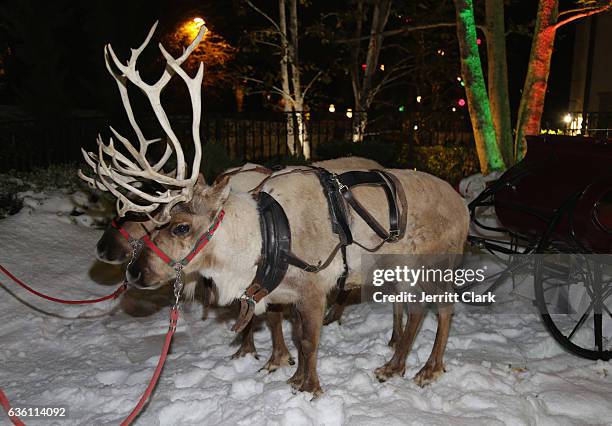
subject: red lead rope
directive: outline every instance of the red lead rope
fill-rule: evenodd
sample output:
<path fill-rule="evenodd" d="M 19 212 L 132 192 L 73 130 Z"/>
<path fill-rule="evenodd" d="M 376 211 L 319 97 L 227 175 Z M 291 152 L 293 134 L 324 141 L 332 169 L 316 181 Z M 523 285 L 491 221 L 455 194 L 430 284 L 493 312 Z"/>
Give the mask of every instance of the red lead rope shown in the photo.
<path fill-rule="evenodd" d="M 92 304 L 97 303 L 111 299 L 115 299 L 127 289 L 127 285 L 124 283 L 111 294 L 96 299 L 80 300 L 69 300 L 61 299 L 46 295 L 42 293 L 35 290 L 20 280 L 11 273 L 4 267 L 0 264 L 0 270 L 14 282 L 29 292 L 47 300 L 63 304 Z"/>
<path fill-rule="evenodd" d="M 178 307 L 174 306 L 170 313 L 170 324 L 158 363 L 149 384 L 139 401 L 134 408 L 126 418 L 120 425 L 123 426 L 129 426 L 140 413 L 142 409 L 151 395 L 159 379 L 168 354 L 172 338 L 176 330 L 176 327 L 179 316 L 179 312 Z M 6 412 L 13 424 L 17 426 L 26 426 L 17 416 L 8 414 L 11 410 L 11 406 L 9 401 L 2 389 L 0 387 L 0 403 Z"/>
<path fill-rule="evenodd" d="M 174 306 L 170 313 L 170 325 L 166 335 L 164 345 L 156 368 L 148 386 L 137 404 L 129 415 L 121 424 L 121 426 L 129 426 L 141 411 L 154 389 L 158 381 L 167 357 L 172 339 L 175 332 L 179 314 L 178 306 Z M 33 289 L 11 274 L 7 269 L 0 265 L 0 270 L 17 284 L 34 294 L 51 301 L 67 304 L 91 304 L 118 297 L 128 287 L 124 284 L 120 287 L 112 294 L 98 299 L 82 300 L 64 300 L 45 295 Z M 26 426 L 17 416 L 8 414 L 11 410 L 11 406 L 9 401 L 2 389 L 0 387 L 0 403 L 6 412 L 13 424 L 17 426 Z"/>

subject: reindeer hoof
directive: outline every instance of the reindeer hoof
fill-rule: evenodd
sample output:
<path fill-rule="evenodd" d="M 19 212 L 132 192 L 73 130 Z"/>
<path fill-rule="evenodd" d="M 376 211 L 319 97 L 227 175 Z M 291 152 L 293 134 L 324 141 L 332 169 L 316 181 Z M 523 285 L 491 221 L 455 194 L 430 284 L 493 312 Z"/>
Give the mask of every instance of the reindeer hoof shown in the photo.
<path fill-rule="evenodd" d="M 446 371 L 443 365 L 437 366 L 433 366 L 429 364 L 425 364 L 425 366 L 414 376 L 413 380 L 418 386 L 423 387 L 434 382 Z"/>
<path fill-rule="evenodd" d="M 296 363 L 289 353 L 276 357 L 273 354 L 271 357 L 266 363 L 259 371 L 267 370 L 270 374 L 271 373 L 281 367 L 286 366 L 292 366 Z"/>
<path fill-rule="evenodd" d="M 292 377 L 287 380 L 287 383 L 290 384 L 293 389 L 297 391 L 297 390 L 301 390 L 302 386 L 304 382 L 304 377 L 303 375 L 296 372 Z"/>
<path fill-rule="evenodd" d="M 311 401 L 316 399 L 324 393 L 321 387 L 317 376 L 316 378 L 305 379 L 297 389 L 300 392 L 305 392 L 312 393 L 313 397 Z"/>
<path fill-rule="evenodd" d="M 393 376 L 397 376 L 402 377 L 405 372 L 405 366 L 400 366 L 390 363 L 386 363 L 385 365 L 375 370 L 375 375 L 380 383 L 384 382 Z"/>
<path fill-rule="evenodd" d="M 237 352 L 234 353 L 231 357 L 231 359 L 236 359 L 244 357 L 249 354 L 250 354 L 257 360 L 259 360 L 259 357 L 257 353 L 255 348 L 244 347 L 240 347 Z"/>

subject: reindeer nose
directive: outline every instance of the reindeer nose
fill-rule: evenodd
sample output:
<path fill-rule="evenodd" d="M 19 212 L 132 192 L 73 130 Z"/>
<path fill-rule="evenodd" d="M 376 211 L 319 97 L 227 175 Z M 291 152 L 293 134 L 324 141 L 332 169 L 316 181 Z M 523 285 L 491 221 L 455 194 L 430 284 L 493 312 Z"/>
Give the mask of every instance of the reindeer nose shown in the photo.
<path fill-rule="evenodd" d="M 134 267 L 134 265 L 129 265 L 126 271 L 126 278 L 130 284 L 141 284 L 142 282 L 142 274 L 140 270 L 139 271 L 137 267 Z"/>
<path fill-rule="evenodd" d="M 107 260 L 107 247 L 105 243 L 102 242 L 104 241 L 99 241 L 97 245 L 96 246 L 96 256 L 99 260 L 103 261 Z"/>

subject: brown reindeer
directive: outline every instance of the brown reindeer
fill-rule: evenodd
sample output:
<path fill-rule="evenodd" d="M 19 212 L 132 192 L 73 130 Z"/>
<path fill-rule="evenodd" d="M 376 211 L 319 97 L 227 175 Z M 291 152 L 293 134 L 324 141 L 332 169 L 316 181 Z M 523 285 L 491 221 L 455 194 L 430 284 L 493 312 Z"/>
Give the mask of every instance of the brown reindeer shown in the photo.
<path fill-rule="evenodd" d="M 126 275 L 129 282 L 142 288 L 157 288 L 177 274 L 198 273 L 212 279 L 216 286 L 219 304 L 226 305 L 245 296 L 254 281 L 262 249 L 261 219 L 255 195 L 231 192 L 228 176 L 209 187 L 198 174 L 201 157 L 201 144 L 199 136 L 202 66 L 194 78 L 188 76 L 180 65 L 204 36 L 204 26 L 196 39 L 179 58 L 173 58 L 160 44 L 160 49 L 168 64 L 160 80 L 152 85 L 143 82 L 135 68 L 136 60 L 152 36 L 153 29 L 141 47 L 134 49 L 127 64 L 120 63 L 109 45 L 105 51 L 108 69 L 117 81 L 125 108 L 138 140 L 138 149 L 125 138 L 114 132 L 128 154 L 121 153 L 111 142 L 107 145 L 98 139 L 98 154 L 86 153 L 86 160 L 97 171 L 95 180 L 79 174 L 98 188 L 110 191 L 117 197 L 117 209 L 120 216 L 132 211 L 156 215 L 151 218 L 161 226 L 139 258 L 128 267 Z M 295 330 L 298 352 L 298 368 L 289 381 L 297 390 L 320 394 L 321 388 L 317 372 L 317 353 L 326 297 L 344 270 L 343 260 L 337 255 L 338 235 L 334 233 L 329 217 L 328 204 L 320 182 L 311 169 L 294 170 L 272 174 L 258 189 L 274 198 L 281 206 L 288 219 L 292 239 L 291 252 L 310 265 L 327 265 L 316 273 L 290 266 L 275 289 L 254 305 L 254 314 L 262 314 L 270 304 L 294 304 L 297 318 Z M 401 214 L 407 218 L 405 232 L 393 243 L 381 244 L 381 239 L 360 216 L 348 208 L 348 218 L 352 234 L 359 243 L 347 246 L 348 283 L 358 286 L 364 283 L 361 268 L 361 255 L 378 246 L 378 254 L 401 254 L 462 253 L 468 230 L 468 212 L 462 198 L 445 182 L 428 174 L 406 170 L 387 170 L 387 175 L 410 203 L 401 207 Z M 194 158 L 189 170 L 180 144 L 159 101 L 161 91 L 175 73 L 186 83 L 192 104 Z M 157 141 L 146 139 L 135 122 L 127 94 L 127 80 L 137 86 L 147 97 L 170 143 L 162 158 L 152 162 L 146 148 Z M 438 330 L 430 358 L 414 378 L 422 386 L 434 380 L 444 371 L 443 356 L 450 326 L 452 307 L 441 305 L 438 314 Z M 404 373 L 406 358 L 423 317 L 423 310 L 411 313 L 396 346 L 393 358 L 375 373 L 380 380 Z M 390 227 L 387 198 L 380 187 L 365 185 L 351 190 L 356 199 L 386 230 Z M 171 175 L 162 172 L 162 168 L 172 154 L 176 157 L 176 171 Z M 155 182 L 164 187 L 165 191 L 147 192 L 139 185 L 144 181 Z M 137 202 L 127 198 L 126 192 L 138 196 Z"/>
<path fill-rule="evenodd" d="M 130 244 L 130 239 L 138 240 L 148 234 L 152 237 L 156 232 L 156 224 L 145 215 L 129 214 L 122 218 L 118 217 L 108 226 L 96 246 L 96 257 L 103 262 L 113 264 L 122 264 L 128 262 L 133 250 Z M 273 355 L 263 368 L 271 372 L 284 365 L 293 365 L 293 360 L 289 353 L 282 334 L 282 309 L 274 307 L 266 314 L 266 320 L 272 333 Z M 253 163 L 248 163 L 240 167 L 229 169 L 222 173 L 217 179 L 218 181 L 227 175 L 232 192 L 247 192 L 257 186 L 268 176 L 272 174 L 272 170 Z M 338 172 L 349 169 L 364 170 L 382 168 L 380 164 L 372 160 L 359 157 L 346 157 L 316 162 L 312 166 L 325 168 L 333 172 Z M 186 300 L 191 300 L 195 297 L 196 288 L 199 283 L 202 290 L 203 320 L 207 318 L 213 292 L 212 282 L 195 274 L 196 278 L 186 283 L 183 293 Z M 250 354 L 257 358 L 253 335 L 253 326 L 252 321 L 241 334 L 241 343 L 239 349 L 230 357 L 233 359 Z M 344 304 L 335 302 L 334 306 L 335 312 L 342 312 Z"/>

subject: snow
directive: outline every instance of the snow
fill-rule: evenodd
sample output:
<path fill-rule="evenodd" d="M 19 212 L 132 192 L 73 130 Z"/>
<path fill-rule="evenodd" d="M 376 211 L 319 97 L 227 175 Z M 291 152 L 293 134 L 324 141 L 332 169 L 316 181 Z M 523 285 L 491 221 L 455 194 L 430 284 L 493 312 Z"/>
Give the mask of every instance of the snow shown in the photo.
<path fill-rule="evenodd" d="M 173 348 L 152 399 L 136 423 L 141 425 L 200 424 L 244 425 L 403 425 L 407 424 L 500 425 L 559 425 L 612 424 L 612 379 L 610 362 L 588 361 L 562 351 L 544 328 L 537 314 L 493 315 L 458 306 L 445 355 L 447 371 L 436 383 L 421 389 L 410 380 L 427 359 L 435 336 L 436 322 L 432 314 L 427 317 L 408 358 L 406 376 L 379 383 L 372 373 L 393 354 L 387 344 L 391 331 L 391 307 L 383 305 L 360 304 L 347 307 L 342 325 L 333 324 L 323 329 L 319 352 L 319 374 L 325 394 L 311 402 L 312 395 L 293 392 L 286 382 L 295 367 L 282 368 L 271 374 L 260 370 L 271 351 L 270 334 L 261 320 L 254 336 L 260 359 L 249 356 L 231 361 L 233 334 L 230 329 L 236 314 L 233 308 L 213 309 L 208 320 L 201 321 L 201 307 L 198 302 L 183 307 Z M 169 293 L 166 289 L 153 294 L 130 291 L 120 300 L 89 306 L 69 306 L 50 303 L 29 294 L 2 276 L 0 295 L 0 384 L 15 407 L 66 406 L 68 415 L 65 419 L 24 418 L 25 424 L 116 424 L 128 414 L 143 392 L 154 369 L 168 323 Z M 90 226 L 97 221 L 91 214 L 72 216 L 76 203 L 82 207 L 87 201 L 85 194 L 56 191 L 20 193 L 25 207 L 17 214 L 0 221 L 0 264 L 37 289 L 55 296 L 70 298 L 91 298 L 111 293 L 121 278 L 121 268 L 96 262 L 93 249 L 102 231 Z M 283 326 L 290 349 L 296 358 L 295 348 L 291 342 L 291 323 L 286 319 Z M 9 421 L 0 413 L 0 425 Z"/>

